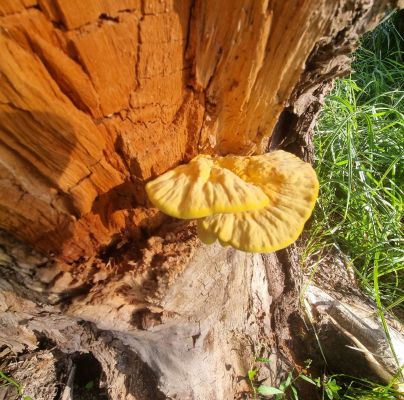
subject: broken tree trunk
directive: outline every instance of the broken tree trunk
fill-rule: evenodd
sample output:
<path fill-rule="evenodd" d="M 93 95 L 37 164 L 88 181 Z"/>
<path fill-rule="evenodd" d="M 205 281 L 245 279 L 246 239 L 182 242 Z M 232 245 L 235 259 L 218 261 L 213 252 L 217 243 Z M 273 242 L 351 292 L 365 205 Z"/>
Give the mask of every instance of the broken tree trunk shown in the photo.
<path fill-rule="evenodd" d="M 281 146 L 309 160 L 312 150 L 309 136 L 324 95 L 330 88 L 332 79 L 349 71 L 349 56 L 360 34 L 373 27 L 393 0 L 355 1 L 196 1 L 108 0 L 93 2 L 70 0 L 0 0 L 0 226 L 3 230 L 0 241 L 0 318 L 2 343 L 15 354 L 31 352 L 43 363 L 42 351 L 51 351 L 49 372 L 43 380 L 55 375 L 55 380 L 31 390 L 35 399 L 55 397 L 61 390 L 56 381 L 70 382 L 78 372 L 67 365 L 53 374 L 66 354 L 92 353 L 101 366 L 110 399 L 229 399 L 246 396 L 250 390 L 245 377 L 255 354 L 272 358 L 270 365 L 260 370 L 270 384 L 277 384 L 283 371 L 299 365 L 309 356 L 310 333 L 305 325 L 298 298 L 302 277 L 297 246 L 270 255 L 252 255 L 217 246 L 202 246 L 195 235 L 194 225 L 172 220 L 151 207 L 143 190 L 146 181 L 200 153 L 256 155 Z M 394 367 L 379 359 L 385 377 L 394 374 Z M 318 308 L 316 293 L 314 288 L 310 296 L 312 308 Z"/>

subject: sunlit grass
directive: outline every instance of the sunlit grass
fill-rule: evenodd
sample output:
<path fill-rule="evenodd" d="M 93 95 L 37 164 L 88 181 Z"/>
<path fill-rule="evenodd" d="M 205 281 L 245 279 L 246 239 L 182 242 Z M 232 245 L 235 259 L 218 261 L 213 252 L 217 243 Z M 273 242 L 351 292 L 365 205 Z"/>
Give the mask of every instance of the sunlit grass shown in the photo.
<path fill-rule="evenodd" d="M 309 252 L 323 252 L 334 246 L 347 255 L 356 273 L 359 284 L 383 309 L 394 313 L 400 318 L 404 318 L 404 247 L 403 224 L 404 174 L 404 74 L 403 55 L 404 43 L 391 18 L 363 39 L 362 47 L 356 52 L 352 73 L 350 77 L 336 81 L 334 89 L 326 101 L 315 131 L 316 168 L 321 184 L 320 197 L 312 224 Z"/>

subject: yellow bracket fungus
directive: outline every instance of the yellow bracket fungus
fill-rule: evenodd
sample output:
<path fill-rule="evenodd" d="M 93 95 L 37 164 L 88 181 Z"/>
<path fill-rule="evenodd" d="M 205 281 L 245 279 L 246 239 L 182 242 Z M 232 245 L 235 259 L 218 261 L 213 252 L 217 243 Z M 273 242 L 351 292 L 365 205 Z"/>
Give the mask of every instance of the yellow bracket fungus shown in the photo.
<path fill-rule="evenodd" d="M 312 167 L 292 154 L 282 151 L 275 151 L 266 155 L 244 157 L 238 156 L 215 157 L 199 156 L 188 164 L 179 167 L 163 175 L 147 185 L 147 192 L 153 203 L 160 209 L 170 215 L 180 218 L 198 218 L 198 235 L 202 242 L 210 244 L 218 240 L 224 246 L 231 246 L 247 252 L 272 252 L 288 246 L 297 239 L 311 213 L 318 195 L 318 180 Z M 267 196 L 263 202 L 262 192 Z"/>
<path fill-rule="evenodd" d="M 201 154 L 186 164 L 169 171 L 146 185 L 146 191 L 151 202 L 158 208 L 165 213 L 176 218 L 187 219 L 199 218 L 219 213 L 233 213 L 259 209 L 269 204 L 269 198 L 264 193 L 262 189 L 245 181 L 228 169 L 218 166 L 213 158 Z"/>

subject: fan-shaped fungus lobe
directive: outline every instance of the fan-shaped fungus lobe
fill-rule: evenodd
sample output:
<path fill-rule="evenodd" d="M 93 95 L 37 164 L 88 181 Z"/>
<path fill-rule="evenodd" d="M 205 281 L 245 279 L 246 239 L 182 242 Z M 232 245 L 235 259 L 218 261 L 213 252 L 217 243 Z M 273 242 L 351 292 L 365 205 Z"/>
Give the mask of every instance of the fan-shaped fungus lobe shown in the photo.
<path fill-rule="evenodd" d="M 204 243 L 212 244 L 217 238 L 222 245 L 230 245 L 240 250 L 251 252 L 271 252 L 285 247 L 294 242 L 302 232 L 304 224 L 310 216 L 318 195 L 318 180 L 312 167 L 292 154 L 278 150 L 264 155 L 243 157 L 239 156 L 213 157 L 207 156 L 198 156 L 188 164 L 175 168 L 148 184 L 146 188 L 151 201 L 163 212 L 179 218 L 198 218 L 198 235 Z"/>
<path fill-rule="evenodd" d="M 164 213 L 177 218 L 184 219 L 200 218 L 218 213 L 231 213 L 259 209 L 269 204 L 269 199 L 260 188 L 245 181 L 228 169 L 218 166 L 214 159 L 209 156 L 199 155 L 187 164 L 181 165 L 167 172 L 146 185 L 146 191 L 151 202 Z"/>

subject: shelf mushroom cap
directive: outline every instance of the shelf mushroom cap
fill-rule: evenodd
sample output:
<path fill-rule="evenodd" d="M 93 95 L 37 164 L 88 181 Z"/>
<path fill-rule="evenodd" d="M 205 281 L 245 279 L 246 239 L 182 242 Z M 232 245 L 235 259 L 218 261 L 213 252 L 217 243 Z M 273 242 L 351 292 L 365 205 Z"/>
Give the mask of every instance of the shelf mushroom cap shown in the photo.
<path fill-rule="evenodd" d="M 315 204 L 318 194 L 319 186 L 315 171 L 310 164 L 304 162 L 292 154 L 278 150 L 264 155 L 247 157 L 227 156 L 218 163 L 226 168 L 230 168 L 245 180 L 260 187 L 270 199 L 270 203 L 265 207 L 259 210 L 227 214 L 216 214 L 205 218 L 198 221 L 198 235 L 203 243 L 212 244 L 217 238 L 222 245 L 229 245 L 243 251 L 252 252 L 272 252 L 288 246 L 298 238 L 302 231 L 305 223 L 310 216 Z"/>
<path fill-rule="evenodd" d="M 236 213 L 253 210 L 260 209 L 269 204 L 269 198 L 260 187 L 247 182 L 230 170 L 219 165 L 216 160 L 209 156 L 199 155 L 187 164 L 179 166 L 167 172 L 146 185 L 146 192 L 151 202 L 159 209 L 165 213 L 176 218 L 187 219 L 200 218 L 219 213 Z"/>

